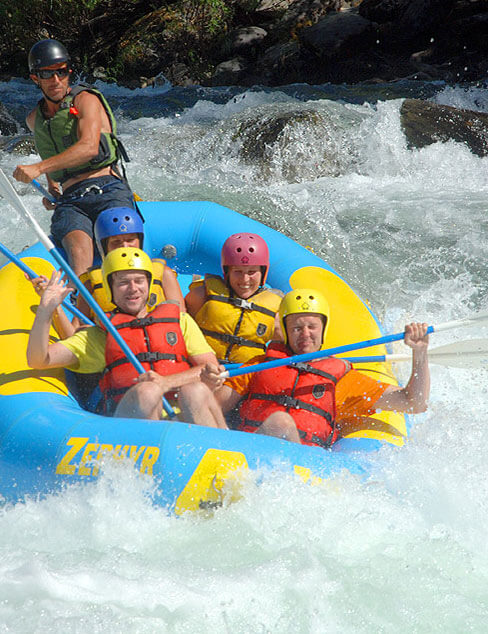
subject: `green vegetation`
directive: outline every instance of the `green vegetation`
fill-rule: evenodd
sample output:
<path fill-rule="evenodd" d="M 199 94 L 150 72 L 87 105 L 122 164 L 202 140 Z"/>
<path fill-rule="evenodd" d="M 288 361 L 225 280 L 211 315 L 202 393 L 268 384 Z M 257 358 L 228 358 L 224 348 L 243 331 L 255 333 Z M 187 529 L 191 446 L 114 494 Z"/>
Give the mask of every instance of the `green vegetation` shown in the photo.
<path fill-rule="evenodd" d="M 56 38 L 66 45 L 78 70 L 88 72 L 101 65 L 113 80 L 131 76 L 155 74 L 174 63 L 183 63 L 193 71 L 204 72 L 215 49 L 230 30 L 236 10 L 242 12 L 255 6 L 257 0 L 45 0 L 0 0 L 0 57 L 2 71 L 25 76 L 27 72 L 26 61 L 27 53 L 34 42 L 45 37 Z"/>

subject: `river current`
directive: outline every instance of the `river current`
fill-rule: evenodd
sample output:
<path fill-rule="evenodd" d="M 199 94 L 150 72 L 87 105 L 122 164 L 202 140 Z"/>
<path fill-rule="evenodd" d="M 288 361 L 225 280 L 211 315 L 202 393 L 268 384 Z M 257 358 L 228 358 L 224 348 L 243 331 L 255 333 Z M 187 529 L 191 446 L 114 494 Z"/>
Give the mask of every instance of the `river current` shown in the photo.
<path fill-rule="evenodd" d="M 249 481 L 244 498 L 209 517 L 174 517 L 149 503 L 150 484 L 124 465 L 108 470 L 96 483 L 0 509 L 0 632 L 63 632 L 273 633 L 484 632 L 488 621 L 488 496 L 486 424 L 488 373 L 483 369 L 470 370 L 432 365 L 432 394 L 428 413 L 416 417 L 409 442 L 402 448 L 385 447 L 377 454 L 374 478 L 364 484 L 346 473 L 322 487 L 311 487 L 281 474 L 259 485 Z M 212 200 L 269 224 L 320 254 L 370 303 L 388 332 L 397 332 L 411 319 L 426 321 L 433 325 L 488 309 L 487 158 L 475 157 L 464 145 L 450 141 L 411 151 L 401 130 L 399 110 L 404 96 L 415 96 L 450 105 L 488 111 L 487 87 L 411 83 L 382 86 L 253 88 L 150 88 L 132 92 L 119 87 L 100 85 L 115 108 L 121 135 L 132 160 L 127 169 L 132 188 L 145 200 Z M 20 122 L 39 97 L 29 83 L 16 80 L 0 85 L 0 99 Z M 0 239 L 15 252 L 35 240 L 32 230 L 1 200 L 2 219 Z M 294 121 L 259 151 L 246 134 L 280 116 Z M 480 325 L 432 335 L 432 346 L 488 335 Z M 29 185 L 17 189 L 46 230 L 50 217 Z M 0 167 L 10 174 L 17 163 L 36 160 L 0 151 Z M 400 366 L 397 374 L 405 381 L 410 369 Z"/>

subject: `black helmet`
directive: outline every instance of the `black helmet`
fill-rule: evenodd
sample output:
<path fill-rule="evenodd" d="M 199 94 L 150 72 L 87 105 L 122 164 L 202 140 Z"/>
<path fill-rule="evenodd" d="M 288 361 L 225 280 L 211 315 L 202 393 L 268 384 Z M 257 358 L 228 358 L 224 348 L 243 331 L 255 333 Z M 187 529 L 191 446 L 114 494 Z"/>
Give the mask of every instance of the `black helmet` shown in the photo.
<path fill-rule="evenodd" d="M 30 73 L 34 74 L 41 68 L 64 62 L 70 63 L 70 57 L 66 48 L 58 41 L 54 39 L 45 39 L 39 41 L 31 47 L 28 57 L 28 62 Z"/>

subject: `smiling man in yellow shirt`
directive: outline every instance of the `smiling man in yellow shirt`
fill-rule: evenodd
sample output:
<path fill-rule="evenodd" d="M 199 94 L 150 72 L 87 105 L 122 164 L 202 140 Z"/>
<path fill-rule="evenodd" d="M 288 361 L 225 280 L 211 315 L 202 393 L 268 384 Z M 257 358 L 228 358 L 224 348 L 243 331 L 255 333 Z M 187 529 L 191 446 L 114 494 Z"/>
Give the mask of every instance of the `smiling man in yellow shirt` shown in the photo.
<path fill-rule="evenodd" d="M 211 391 L 200 379 L 203 367 L 218 367 L 216 358 L 192 318 L 181 311 L 176 303 L 168 302 L 161 304 L 148 314 L 147 306 L 153 275 L 151 259 L 142 250 L 128 247 L 114 250 L 107 255 L 102 264 L 103 283 L 108 296 L 118 309 L 109 315 L 113 324 L 147 371 L 139 375 L 127 359 L 112 336 L 99 326 L 85 329 L 62 341 L 49 344 L 49 331 L 53 314 L 70 290 L 64 285 L 59 272 L 53 274 L 42 295 L 28 343 L 27 358 L 29 366 L 34 368 L 65 367 L 80 373 L 105 372 L 100 385 L 105 404 L 105 413 L 120 417 L 158 419 L 162 418 L 161 401 L 163 395 L 177 396 L 184 420 L 207 426 L 227 428 L 222 412 Z"/>

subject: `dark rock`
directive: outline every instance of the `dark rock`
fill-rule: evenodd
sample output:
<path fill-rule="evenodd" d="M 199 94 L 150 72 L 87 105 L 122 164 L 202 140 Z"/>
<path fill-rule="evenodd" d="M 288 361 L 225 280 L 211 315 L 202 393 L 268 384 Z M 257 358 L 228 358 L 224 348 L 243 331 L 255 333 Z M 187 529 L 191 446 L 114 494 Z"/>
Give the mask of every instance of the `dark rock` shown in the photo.
<path fill-rule="evenodd" d="M 341 134 L 341 129 L 333 115 L 298 105 L 294 106 L 287 105 L 270 115 L 268 108 L 258 109 L 240 123 L 233 135 L 233 141 L 240 144 L 239 155 L 244 162 L 257 167 L 261 178 L 282 178 L 288 182 L 295 183 L 318 178 L 324 176 L 337 176 L 344 168 L 342 164 L 346 156 L 346 162 L 351 160 L 351 154 L 340 150 L 341 142 L 337 141 Z M 321 141 L 318 145 L 317 138 Z"/>
<path fill-rule="evenodd" d="M 240 154 L 242 158 L 250 162 L 266 159 L 268 151 L 278 140 L 282 135 L 286 126 L 295 126 L 300 123 L 305 123 L 314 125 L 321 121 L 321 116 L 315 111 L 306 111 L 304 112 L 290 111 L 277 115 L 269 116 L 264 120 L 260 117 L 246 121 L 240 125 L 234 136 L 234 140 L 240 139 L 242 143 Z"/>
<path fill-rule="evenodd" d="M 296 2 L 296 0 L 261 0 L 254 10 L 256 14 L 262 17 L 270 19 L 275 19 L 281 16 L 290 6 Z"/>
<path fill-rule="evenodd" d="M 248 66 L 248 62 L 241 57 L 236 57 L 221 63 L 216 67 L 214 73 L 208 83 L 210 86 L 225 85 L 237 85 L 244 74 Z"/>
<path fill-rule="evenodd" d="M 403 102 L 400 112 L 402 129 L 408 141 L 409 147 L 421 148 L 436 142 L 445 142 L 451 140 L 466 144 L 473 154 L 482 157 L 488 155 L 488 113 L 477 112 L 469 110 L 462 110 L 449 106 L 436 104 L 426 101 L 411 99 L 407 99 Z"/>
<path fill-rule="evenodd" d="M 439 26 L 452 8 L 456 0 L 409 0 L 396 25 L 395 31 L 402 39 L 411 40 L 417 36 Z"/>
<path fill-rule="evenodd" d="M 134 90 L 142 87 L 141 80 L 140 78 L 136 79 L 135 78 L 132 78 L 128 79 L 123 79 L 118 82 L 120 86 Z"/>
<path fill-rule="evenodd" d="M 291 3 L 280 19 L 275 24 L 269 31 L 276 37 L 285 38 L 290 37 L 294 38 L 298 37 L 301 30 L 309 27 L 315 24 L 330 12 L 337 11 L 342 5 L 342 0 L 297 0 Z"/>
<path fill-rule="evenodd" d="M 334 57 L 340 54 L 346 54 L 350 57 L 353 50 L 357 52 L 358 48 L 372 44 L 375 38 L 375 32 L 374 23 L 358 14 L 355 10 L 330 14 L 311 27 L 301 31 L 300 40 L 303 45 L 314 52 L 320 59 L 326 59 Z"/>
<path fill-rule="evenodd" d="M 262 44 L 263 40 L 267 37 L 267 31 L 262 28 L 255 26 L 250 26 L 248 27 L 242 27 L 231 32 L 228 43 L 229 49 L 232 54 L 247 55 L 254 52 L 255 49 Z"/>
<path fill-rule="evenodd" d="M 166 71 L 166 75 L 160 73 L 154 80 L 154 85 L 164 85 L 169 82 L 174 85 L 183 86 L 189 86 L 201 83 L 192 76 L 192 72 L 188 65 L 181 62 L 178 62 L 171 65 Z"/>
<path fill-rule="evenodd" d="M 278 44 L 267 49 L 264 54 L 258 61 L 256 65 L 257 71 L 268 81 L 273 84 L 278 83 L 285 78 L 288 83 L 302 82 L 304 73 L 304 62 L 301 55 L 301 49 L 300 45 L 296 40 L 285 44 Z"/>
<path fill-rule="evenodd" d="M 359 6 L 359 14 L 370 20 L 381 24 L 394 21 L 402 14 L 407 6 L 410 2 L 410 0 L 363 0 Z"/>

